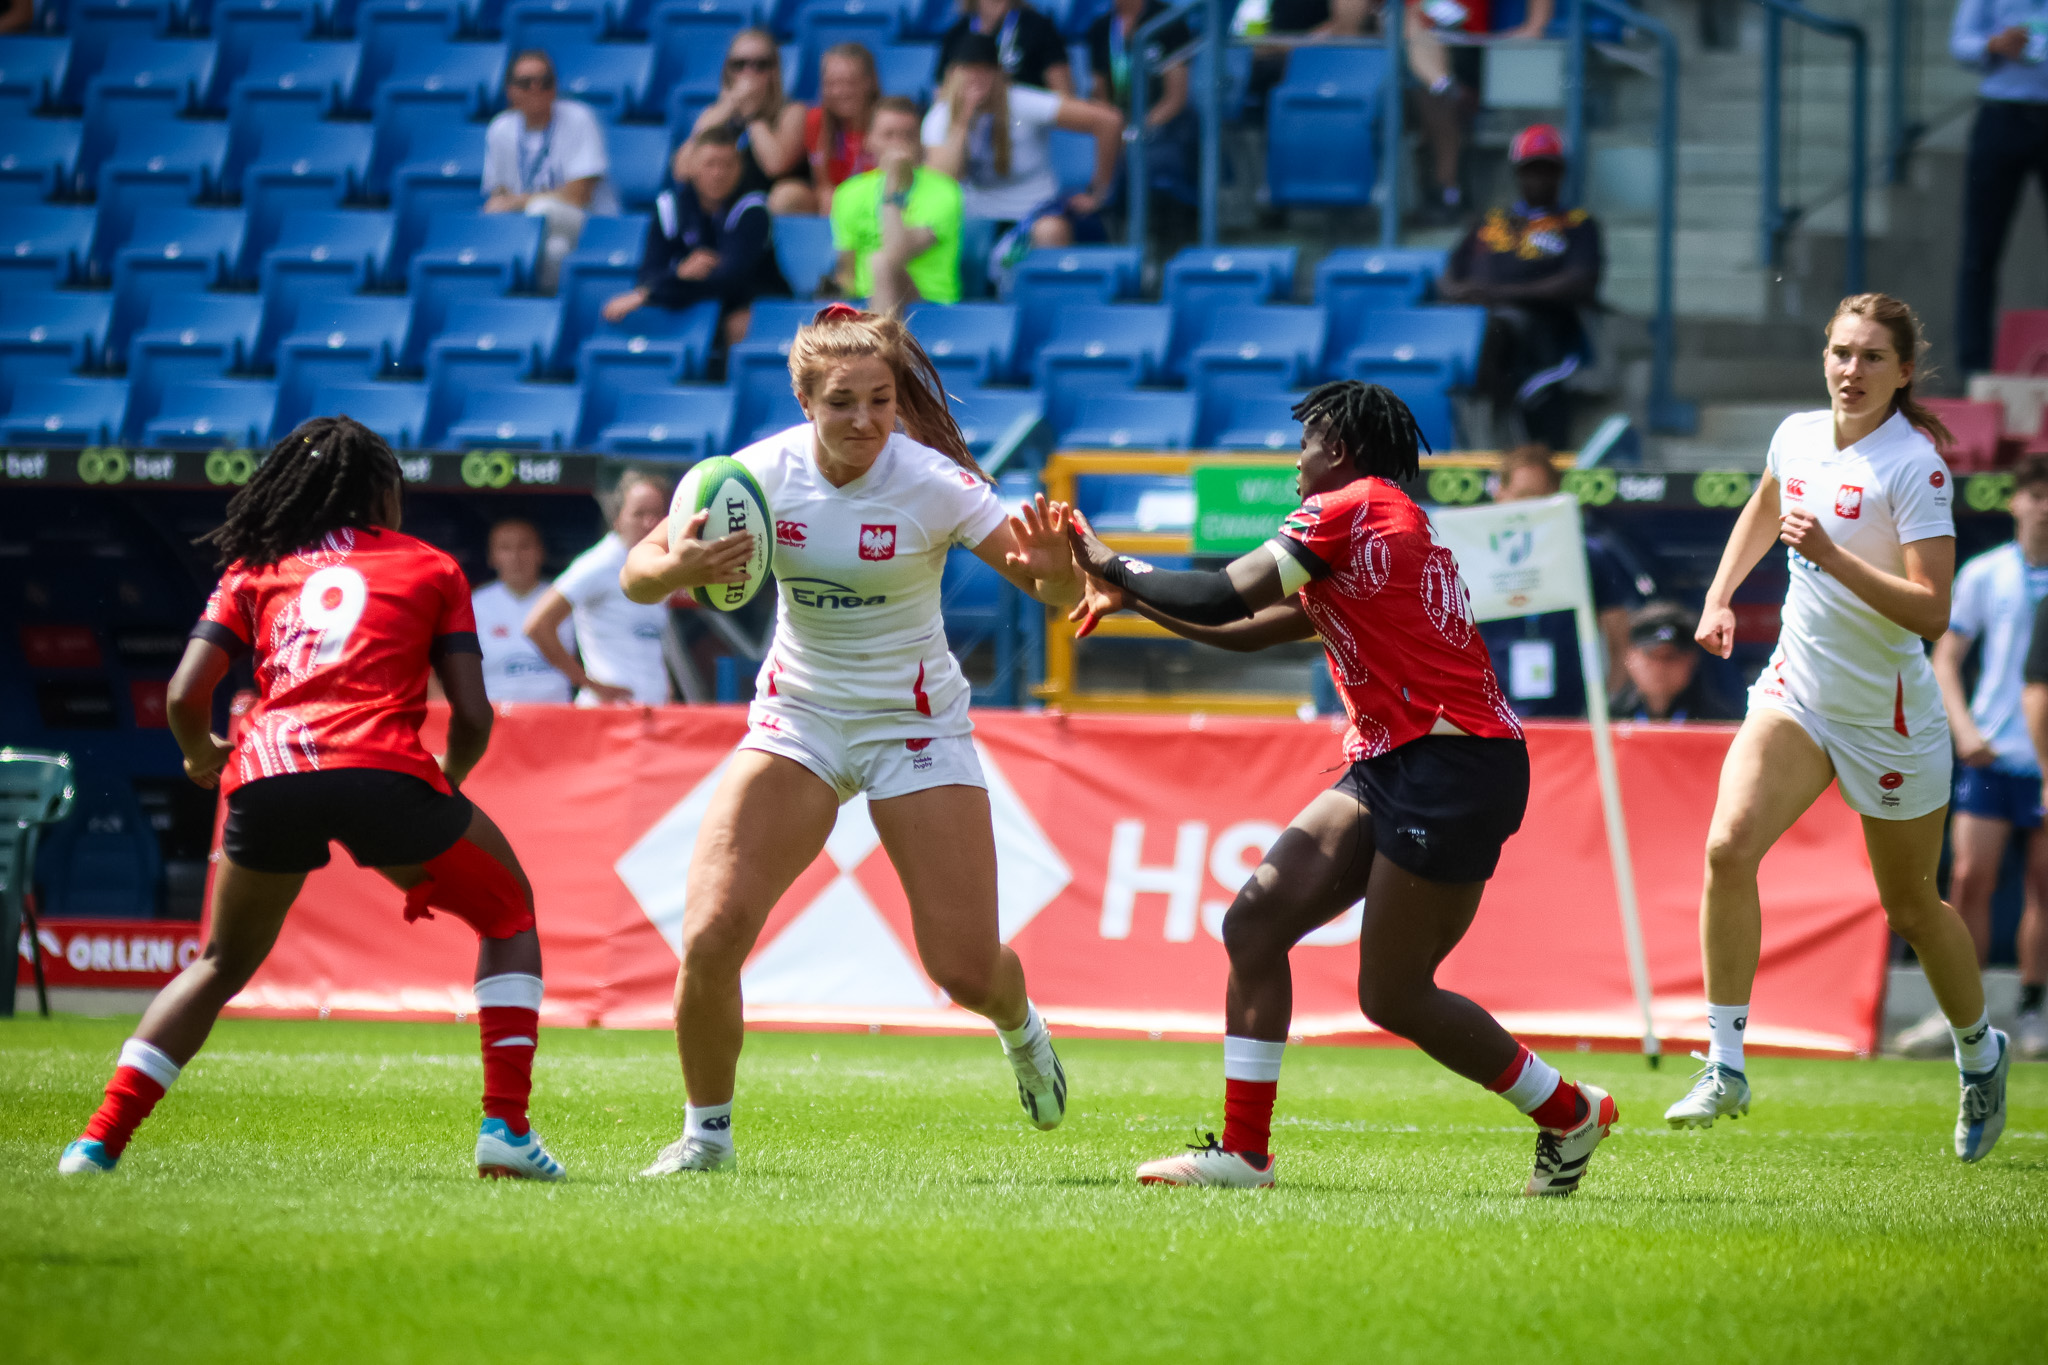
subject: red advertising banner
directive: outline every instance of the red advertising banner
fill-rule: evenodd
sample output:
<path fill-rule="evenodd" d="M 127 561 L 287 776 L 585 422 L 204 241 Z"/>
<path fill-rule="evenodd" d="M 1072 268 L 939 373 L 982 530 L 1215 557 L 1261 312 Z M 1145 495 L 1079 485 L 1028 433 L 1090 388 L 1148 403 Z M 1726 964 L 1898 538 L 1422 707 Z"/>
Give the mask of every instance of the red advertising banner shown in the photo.
<path fill-rule="evenodd" d="M 1219 924 L 1232 895 L 1287 820 L 1337 777 L 1338 735 L 1331 723 L 1241 718 L 989 713 L 976 715 L 998 840 L 1002 935 L 1020 952 L 1041 1011 L 1064 1029 L 1197 1037 L 1219 1035 L 1226 965 Z M 687 873 L 697 825 L 745 723 L 742 708 L 579 709 L 523 705 L 502 709 L 489 754 L 465 788 L 507 832 L 535 887 L 546 963 L 548 1024 L 667 1027 Z M 1627 972 L 1586 727 L 1532 726 L 1533 798 L 1466 941 L 1447 959 L 1439 979 L 1490 1007 L 1519 1035 L 1628 1047 L 1641 1033 Z M 859 798 L 845 806 L 826 849 L 773 913 L 743 976 L 749 1021 L 764 1025 L 982 1029 L 984 1023 L 947 1004 L 916 965 L 905 898 Z M 1856 1055 L 1875 1048 L 1888 939 L 1855 817 L 1831 791 L 1763 863 L 1764 943 L 1748 1039 L 1752 1047 Z M 341 855 L 310 880 L 268 963 L 232 1008 L 264 1014 L 460 1018 L 472 1012 L 473 935 L 449 916 L 406 927 L 395 890 Z M 1729 728 L 1620 726 L 1614 732 L 1636 864 L 1658 1033 L 1675 1043 L 1703 1038 L 1705 1005 L 1696 936 L 1703 846 Z M 1294 952 L 1295 1031 L 1304 1038 L 1366 1040 L 1376 1033 L 1356 1008 L 1356 908 Z"/>
<path fill-rule="evenodd" d="M 159 988 L 199 956 L 204 943 L 198 922 L 133 919 L 40 919 L 38 938 L 46 984 L 67 987 Z M 17 982 L 24 987 L 33 983 L 30 935 L 24 927 L 17 948 Z"/>

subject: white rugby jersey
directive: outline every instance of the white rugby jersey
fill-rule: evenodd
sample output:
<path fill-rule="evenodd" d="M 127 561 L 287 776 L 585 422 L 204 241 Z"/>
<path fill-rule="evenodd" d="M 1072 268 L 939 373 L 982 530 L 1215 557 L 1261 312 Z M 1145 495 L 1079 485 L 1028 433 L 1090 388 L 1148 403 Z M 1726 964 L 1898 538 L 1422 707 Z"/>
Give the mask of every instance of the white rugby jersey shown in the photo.
<path fill-rule="evenodd" d="M 472 597 L 487 694 L 491 701 L 568 702 L 572 695 L 568 679 L 549 664 L 523 630 L 526 619 L 550 585 L 544 578 L 525 598 L 516 596 L 501 579 L 475 589 Z M 565 649 L 575 652 L 574 620 L 565 619 L 558 632 Z"/>
<path fill-rule="evenodd" d="M 2048 596 L 2048 567 L 2029 564 L 2017 542 L 2008 542 L 1967 561 L 1958 572 L 1953 588 L 1950 629 L 1962 637 L 1981 642 L 1980 672 L 1971 704 L 1974 720 L 1996 754 L 1999 768 L 2031 776 L 2040 771 L 2021 707 L 2023 669 L 2037 609 Z"/>
<path fill-rule="evenodd" d="M 968 682 L 947 647 L 940 607 L 941 575 L 950 546 L 977 547 L 1007 516 L 992 487 L 942 454 L 901 434 L 893 435 L 867 473 L 836 489 L 820 474 L 812 456 L 813 428 L 805 423 L 748 447 L 734 455 L 760 483 L 775 524 L 778 603 L 776 637 L 757 678 L 757 695 L 786 697 L 832 711 L 903 713 L 905 738 L 934 734 L 933 718 L 944 720 L 968 693 Z"/>
<path fill-rule="evenodd" d="M 1772 440 L 1766 468 L 1780 483 L 1781 508 L 1806 507 L 1836 544 L 1879 570 L 1898 576 L 1905 574 L 1902 545 L 1918 540 L 1954 535 L 1951 474 L 1927 437 L 1896 413 L 1869 436 L 1845 449 L 1835 449 L 1831 413 L 1824 410 L 1788 416 Z M 1921 637 L 1887 619 L 1801 555 L 1792 552 L 1779 642 L 1758 685 L 1766 697 L 1777 693 L 1818 714 L 1850 724 L 1890 727 L 1911 735 L 1945 722 L 1939 689 Z"/>
<path fill-rule="evenodd" d="M 626 597 L 618 581 L 630 548 L 616 532 L 610 532 L 571 563 L 553 585 L 569 603 L 585 672 L 596 681 L 629 688 L 637 705 L 662 705 L 669 701 L 669 683 L 662 647 L 662 631 L 667 605 L 634 603 Z M 577 696 L 578 705 L 597 705 L 598 697 L 586 690 Z"/>

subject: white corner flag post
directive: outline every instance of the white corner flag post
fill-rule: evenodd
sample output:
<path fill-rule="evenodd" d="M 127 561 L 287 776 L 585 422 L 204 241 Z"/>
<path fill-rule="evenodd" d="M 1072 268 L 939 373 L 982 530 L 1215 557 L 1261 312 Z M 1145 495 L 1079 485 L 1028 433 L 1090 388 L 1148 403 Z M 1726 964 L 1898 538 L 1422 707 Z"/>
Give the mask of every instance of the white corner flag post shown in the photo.
<path fill-rule="evenodd" d="M 1431 519 L 1439 540 L 1453 551 L 1468 590 L 1474 617 L 1482 622 L 1569 609 L 1574 613 L 1592 740 L 1631 983 L 1641 1016 L 1643 1053 L 1654 1068 L 1662 1051 L 1654 1026 L 1650 979 L 1640 926 L 1636 887 L 1612 743 L 1601 656 L 1577 498 L 1561 493 L 1548 498 L 1434 512 Z"/>

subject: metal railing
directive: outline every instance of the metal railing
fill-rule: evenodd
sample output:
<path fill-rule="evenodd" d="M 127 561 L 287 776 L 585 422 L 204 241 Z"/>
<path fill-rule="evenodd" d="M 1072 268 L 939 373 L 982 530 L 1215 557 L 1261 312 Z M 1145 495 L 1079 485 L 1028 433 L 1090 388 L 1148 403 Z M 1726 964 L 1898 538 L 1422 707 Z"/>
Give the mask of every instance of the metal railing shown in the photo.
<path fill-rule="evenodd" d="M 1849 163 L 1846 176 L 1847 224 L 1844 246 L 1843 293 L 1862 293 L 1865 270 L 1865 216 L 1868 175 L 1868 37 L 1860 24 L 1815 13 L 1793 0 L 1753 0 L 1765 10 L 1762 96 L 1760 257 L 1767 266 L 1783 264 L 1785 239 L 1814 205 L 1789 207 L 1783 202 L 1781 140 L 1783 108 L 1784 25 L 1787 20 L 1822 35 L 1849 43 L 1851 76 Z M 1905 25 L 1896 12 L 1893 17 L 1892 91 L 1887 115 L 1890 161 L 1903 161 L 1906 129 L 1903 96 L 1904 43 L 1898 39 Z M 1903 0 L 1893 0 L 1895 10 L 1903 8 Z"/>
<path fill-rule="evenodd" d="M 1221 63 L 1215 61 L 1210 35 L 1215 33 L 1220 0 L 1183 0 L 1141 25 L 1128 41 L 1130 57 L 1130 110 L 1125 135 L 1125 184 L 1129 243 L 1143 251 L 1148 245 L 1150 183 L 1145 128 L 1153 66 L 1146 56 L 1149 43 L 1169 25 L 1186 19 L 1197 9 L 1205 9 L 1205 31 L 1196 38 L 1190 102 L 1198 108 L 1201 125 L 1200 182 L 1198 193 L 1202 245 L 1216 245 L 1217 172 L 1220 153 L 1220 127 L 1222 104 Z M 1178 52 L 1162 56 L 1178 59 Z"/>

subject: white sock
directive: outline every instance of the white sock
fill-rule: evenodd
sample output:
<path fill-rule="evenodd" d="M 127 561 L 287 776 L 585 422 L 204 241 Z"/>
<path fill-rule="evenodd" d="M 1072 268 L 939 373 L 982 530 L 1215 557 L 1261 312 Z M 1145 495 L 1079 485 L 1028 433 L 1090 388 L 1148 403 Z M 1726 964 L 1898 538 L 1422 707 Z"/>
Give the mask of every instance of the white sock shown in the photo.
<path fill-rule="evenodd" d="M 117 1061 L 117 1067 L 128 1067 L 142 1072 L 167 1090 L 175 1083 L 183 1069 L 160 1049 L 140 1039 L 132 1037 L 124 1042 Z"/>
<path fill-rule="evenodd" d="M 997 1031 L 1006 1051 L 1014 1052 L 1032 1047 L 1049 1035 L 1036 1007 L 1027 1000 L 1027 1018 L 1021 1026 L 1015 1029 L 1004 1029 L 998 1026 Z"/>
<path fill-rule="evenodd" d="M 1987 1010 L 1975 1023 L 1965 1028 L 1957 1028 L 1951 1025 L 1959 1069 L 1965 1072 L 1976 1073 L 1990 1072 L 1998 1061 L 1998 1043 L 1989 1023 Z"/>
<path fill-rule="evenodd" d="M 732 1101 L 720 1105 L 704 1106 L 686 1105 L 684 1138 L 695 1138 L 705 1143 L 730 1149 L 733 1145 L 731 1123 Z"/>
<path fill-rule="evenodd" d="M 1532 1113 L 1552 1097 L 1561 1082 L 1561 1073 L 1539 1055 L 1530 1051 L 1520 1073 L 1507 1088 L 1498 1093 L 1525 1115 Z"/>
<path fill-rule="evenodd" d="M 1718 1005 L 1709 1003 L 1708 1008 L 1709 1046 L 1707 1056 L 1709 1061 L 1738 1072 L 1744 1071 L 1743 1040 L 1750 1006 L 1746 1003 L 1737 1005 Z"/>
<path fill-rule="evenodd" d="M 1271 1041 L 1226 1035 L 1224 1042 L 1224 1073 L 1226 1080 L 1275 1083 L 1279 1080 L 1286 1041 Z"/>

